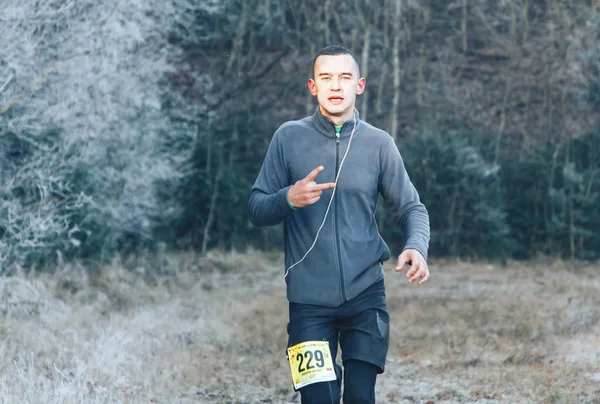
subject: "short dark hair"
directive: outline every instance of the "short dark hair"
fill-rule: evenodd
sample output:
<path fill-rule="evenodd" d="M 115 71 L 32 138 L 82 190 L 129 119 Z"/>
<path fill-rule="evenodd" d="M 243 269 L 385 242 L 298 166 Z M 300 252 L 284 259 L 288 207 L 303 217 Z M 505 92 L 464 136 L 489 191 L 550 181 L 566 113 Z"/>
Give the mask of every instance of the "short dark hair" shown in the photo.
<path fill-rule="evenodd" d="M 353 58 L 357 65 L 359 69 L 359 76 L 360 74 L 360 66 L 358 62 L 357 58 L 353 52 L 349 49 L 340 45 L 329 45 L 319 51 L 314 57 L 312 63 L 312 74 L 314 77 L 314 69 L 316 61 L 319 56 L 326 55 L 330 56 L 345 55 L 349 55 Z"/>

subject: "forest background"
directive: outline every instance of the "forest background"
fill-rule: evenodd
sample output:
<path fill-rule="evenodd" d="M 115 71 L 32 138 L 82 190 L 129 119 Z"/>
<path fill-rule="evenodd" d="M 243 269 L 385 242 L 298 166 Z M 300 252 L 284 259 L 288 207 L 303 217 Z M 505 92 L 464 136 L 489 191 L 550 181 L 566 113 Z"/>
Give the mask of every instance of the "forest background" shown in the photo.
<path fill-rule="evenodd" d="M 361 117 L 394 137 L 410 175 L 431 215 L 431 255 L 483 258 L 527 258 L 546 255 L 575 259 L 598 259 L 600 252 L 600 13 L 598 1 L 522 0 L 420 0 L 345 1 L 249 0 L 140 2 L 30 0 L 8 5 L 0 17 L 0 265 L 6 271 L 14 265 L 41 268 L 60 259 L 106 260 L 115 255 L 147 251 L 275 249 L 281 247 L 281 228 L 255 228 L 247 218 L 247 199 L 273 132 L 283 122 L 309 115 L 317 104 L 305 88 L 314 54 L 326 44 L 342 44 L 354 50 L 368 84 L 365 94 L 357 99 Z M 385 239 L 396 249 L 402 245 L 402 235 L 381 206 L 377 219 Z"/>

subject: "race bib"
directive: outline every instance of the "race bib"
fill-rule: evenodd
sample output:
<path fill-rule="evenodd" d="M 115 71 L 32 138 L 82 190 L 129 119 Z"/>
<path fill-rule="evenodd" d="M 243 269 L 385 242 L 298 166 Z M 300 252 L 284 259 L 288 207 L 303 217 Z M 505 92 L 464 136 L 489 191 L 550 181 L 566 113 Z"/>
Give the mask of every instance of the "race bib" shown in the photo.
<path fill-rule="evenodd" d="M 330 381 L 337 379 L 334 369 L 333 363 L 330 352 L 328 341 L 306 341 L 293 346 L 287 349 L 289 361 L 291 369 L 293 385 L 296 390 L 308 385 L 319 382 Z"/>

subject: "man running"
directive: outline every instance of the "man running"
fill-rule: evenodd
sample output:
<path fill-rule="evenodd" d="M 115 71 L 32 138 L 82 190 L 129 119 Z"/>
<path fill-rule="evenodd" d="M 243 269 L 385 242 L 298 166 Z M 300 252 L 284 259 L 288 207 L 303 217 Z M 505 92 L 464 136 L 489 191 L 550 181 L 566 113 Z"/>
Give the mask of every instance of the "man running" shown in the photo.
<path fill-rule="evenodd" d="M 375 403 L 375 380 L 384 370 L 389 343 L 389 316 L 387 308 L 382 263 L 390 258 L 390 250 L 379 234 L 375 217 L 379 196 L 383 196 L 395 221 L 404 233 L 406 241 L 398 258 L 396 271 L 401 271 L 406 264 L 411 265 L 406 274 L 409 282 L 425 283 L 430 275 L 426 260 L 430 235 L 428 214 L 408 176 L 396 144 L 390 135 L 359 119 L 355 106 L 356 96 L 365 92 L 366 80 L 360 76 L 358 63 L 352 51 L 333 44 L 321 50 L 313 61 L 313 77 L 307 82 L 310 93 L 317 98 L 318 105 L 312 115 L 297 121 L 286 122 L 275 132 L 250 196 L 249 217 L 256 226 L 266 226 L 284 222 L 285 278 L 289 305 L 288 352 L 294 388 L 300 391 L 302 403 L 339 403 L 341 397 L 341 368 L 335 362 L 339 343 L 343 368 L 343 399 L 345 403 Z"/>

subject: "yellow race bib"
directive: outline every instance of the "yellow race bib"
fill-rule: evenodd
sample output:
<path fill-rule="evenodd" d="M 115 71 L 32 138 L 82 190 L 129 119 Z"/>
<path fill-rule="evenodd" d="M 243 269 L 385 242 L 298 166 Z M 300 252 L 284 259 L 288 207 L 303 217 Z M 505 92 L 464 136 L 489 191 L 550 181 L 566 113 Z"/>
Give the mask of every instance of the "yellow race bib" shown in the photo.
<path fill-rule="evenodd" d="M 314 383 L 328 381 L 336 380 L 336 376 L 330 351 L 328 341 L 306 341 L 293 346 L 287 349 L 294 387 L 297 390 L 303 387 Z"/>

